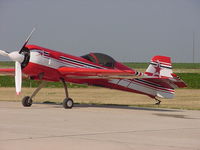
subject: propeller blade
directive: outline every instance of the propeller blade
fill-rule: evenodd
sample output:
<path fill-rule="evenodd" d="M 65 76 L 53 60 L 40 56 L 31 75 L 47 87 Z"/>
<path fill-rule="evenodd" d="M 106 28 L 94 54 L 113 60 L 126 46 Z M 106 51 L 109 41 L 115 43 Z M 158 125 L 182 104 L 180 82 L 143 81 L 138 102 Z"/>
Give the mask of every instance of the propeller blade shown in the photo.
<path fill-rule="evenodd" d="M 22 73 L 21 66 L 20 62 L 16 61 L 15 64 L 15 83 L 16 91 L 17 95 L 19 95 L 21 91 L 22 79 Z"/>
<path fill-rule="evenodd" d="M 25 42 L 23 46 L 20 51 L 14 51 L 10 53 L 6 52 L 7 51 L 0 50 L 0 55 L 7 56 L 13 61 L 15 61 L 15 83 L 16 91 L 17 95 L 19 95 L 21 91 L 22 81 L 22 72 L 21 63 L 24 61 L 25 57 L 29 51 L 29 49 L 25 47 L 31 37 L 31 36 L 35 30 L 35 28 L 33 28 L 31 32 Z M 24 52 L 23 53 L 23 54 L 20 53 Z"/>
<path fill-rule="evenodd" d="M 0 55 L 4 56 L 8 56 L 9 53 L 5 52 L 7 51 L 0 50 Z"/>
<path fill-rule="evenodd" d="M 23 49 L 26 45 L 31 37 L 33 33 L 36 29 L 37 28 L 33 28 L 31 32 L 25 42 L 23 46 L 19 52 L 20 54 L 23 50 Z"/>

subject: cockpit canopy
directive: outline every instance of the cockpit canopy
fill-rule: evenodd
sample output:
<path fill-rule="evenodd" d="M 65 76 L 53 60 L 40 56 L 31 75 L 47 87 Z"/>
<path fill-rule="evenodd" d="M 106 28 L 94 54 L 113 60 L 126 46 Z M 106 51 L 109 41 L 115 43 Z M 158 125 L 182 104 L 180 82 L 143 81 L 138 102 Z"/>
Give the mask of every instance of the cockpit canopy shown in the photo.
<path fill-rule="evenodd" d="M 89 53 L 91 54 L 87 54 L 83 56 L 81 56 L 82 58 L 87 59 L 87 60 L 97 64 L 99 64 L 106 67 L 114 68 L 115 64 L 116 61 L 111 57 L 105 54 L 99 53 Z"/>

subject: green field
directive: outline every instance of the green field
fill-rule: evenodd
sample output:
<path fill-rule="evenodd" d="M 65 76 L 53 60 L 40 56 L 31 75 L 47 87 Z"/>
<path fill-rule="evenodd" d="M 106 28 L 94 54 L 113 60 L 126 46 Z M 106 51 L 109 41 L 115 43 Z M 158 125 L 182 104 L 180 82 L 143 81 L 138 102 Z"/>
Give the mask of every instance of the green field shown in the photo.
<path fill-rule="evenodd" d="M 198 73 L 177 73 L 178 76 L 186 83 L 188 87 L 186 88 L 195 89 L 200 89 L 200 74 Z"/>
<path fill-rule="evenodd" d="M 0 68 L 9 68 L 14 67 L 14 62 L 8 61 L 0 61 Z"/>
<path fill-rule="evenodd" d="M 193 89 L 200 89 L 200 74 L 196 73 L 178 73 L 176 74 L 182 78 L 180 79 L 182 79 L 187 83 L 188 87 L 188 88 Z M 14 77 L 10 76 L 0 76 L 0 87 L 14 87 L 15 83 L 14 82 Z M 27 79 L 23 79 L 23 87 L 38 87 L 38 86 L 40 82 L 38 81 L 31 80 Z M 61 88 L 64 86 L 59 82 L 48 82 L 46 86 L 46 87 L 57 88 Z M 71 88 L 77 87 L 75 88 L 83 87 L 87 87 L 87 85 L 72 84 L 70 83 L 67 85 Z"/>
<path fill-rule="evenodd" d="M 173 68 L 174 69 L 200 69 L 200 63 L 174 63 L 172 64 Z M 148 67 L 149 63 L 137 63 L 129 62 L 125 62 L 124 64 L 129 67 L 131 68 L 142 69 L 146 69 Z"/>
<path fill-rule="evenodd" d="M 0 87 L 14 87 L 15 84 L 14 77 L 10 76 L 0 76 Z M 40 81 L 36 80 L 32 80 L 25 78 L 24 77 L 22 84 L 23 87 L 38 87 L 40 83 Z M 63 84 L 60 82 L 47 82 L 46 87 L 49 88 L 63 88 Z M 87 85 L 83 85 L 68 83 L 68 87 L 71 88 L 78 88 L 82 87 L 83 88 L 87 87 Z"/>
<path fill-rule="evenodd" d="M 187 84 L 189 89 L 200 89 L 200 70 L 199 72 L 200 67 L 200 63 L 174 63 L 173 66 L 176 74 L 182 78 Z M 0 87 L 13 87 L 14 85 L 14 77 L 8 76 L 0 76 Z M 148 67 L 148 63 L 131 63 L 126 62 L 124 64 L 132 68 L 140 69 L 144 69 L 144 70 Z M 27 79 L 23 79 L 23 87 L 37 87 L 39 83 L 39 81 L 35 81 Z M 12 62 L 0 62 L 0 68 L 9 68 L 14 66 L 14 63 Z M 49 82 L 46 87 L 50 87 L 57 88 L 63 87 L 61 83 L 57 82 Z M 70 84 L 68 84 L 70 88 L 71 87 L 87 87 L 86 85 Z M 176 70 L 179 70 L 179 72 L 176 72 Z M 196 72 L 193 71 L 195 70 Z M 183 72 L 185 73 L 182 73 Z"/>
<path fill-rule="evenodd" d="M 172 66 L 173 64 L 173 69 L 200 69 L 200 63 L 173 63 Z M 125 65 L 131 68 L 142 69 L 146 69 L 148 67 L 149 63 L 144 62 L 140 63 L 136 62 L 124 62 Z M 14 62 L 6 61 L 1 62 L 0 60 L 0 68 L 4 68 L 9 67 L 7 68 L 14 67 Z"/>

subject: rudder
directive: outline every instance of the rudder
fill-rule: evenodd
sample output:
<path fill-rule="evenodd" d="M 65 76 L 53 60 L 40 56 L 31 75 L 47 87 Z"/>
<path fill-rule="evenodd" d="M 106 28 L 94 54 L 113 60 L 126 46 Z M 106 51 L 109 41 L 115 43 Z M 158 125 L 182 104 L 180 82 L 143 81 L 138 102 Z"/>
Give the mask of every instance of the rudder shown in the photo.
<path fill-rule="evenodd" d="M 159 78 L 172 77 L 172 69 L 171 58 L 166 56 L 154 56 L 151 60 L 151 61 L 145 73 L 145 75 L 147 75 L 149 77 L 155 78 L 155 77 Z"/>

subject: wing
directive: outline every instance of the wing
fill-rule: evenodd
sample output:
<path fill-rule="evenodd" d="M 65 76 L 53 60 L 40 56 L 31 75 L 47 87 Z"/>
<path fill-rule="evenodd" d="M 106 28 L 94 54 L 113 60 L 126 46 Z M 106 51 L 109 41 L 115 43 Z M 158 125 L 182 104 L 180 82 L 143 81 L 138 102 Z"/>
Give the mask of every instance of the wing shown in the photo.
<path fill-rule="evenodd" d="M 0 68 L 0 75 L 14 75 L 15 73 L 15 69 L 13 68 Z"/>
<path fill-rule="evenodd" d="M 69 78 L 130 78 L 136 76 L 138 73 L 133 70 L 127 70 L 111 69 L 102 69 L 86 68 L 77 68 L 61 67 L 63 68 L 59 68 L 58 70 L 61 74 L 62 75 Z"/>

